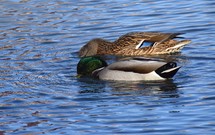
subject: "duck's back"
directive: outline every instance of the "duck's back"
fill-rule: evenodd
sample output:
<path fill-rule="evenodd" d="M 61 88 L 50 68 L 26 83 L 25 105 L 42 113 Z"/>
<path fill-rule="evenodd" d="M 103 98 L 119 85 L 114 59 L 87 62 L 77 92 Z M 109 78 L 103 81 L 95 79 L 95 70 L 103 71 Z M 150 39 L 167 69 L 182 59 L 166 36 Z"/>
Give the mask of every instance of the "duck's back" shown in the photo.
<path fill-rule="evenodd" d="M 155 72 L 156 69 L 166 64 L 165 62 L 151 61 L 147 61 L 131 60 L 127 60 L 125 61 L 120 61 L 112 64 L 100 71 L 97 75 L 100 78 L 98 79 L 107 80 L 120 80 L 129 81 L 146 80 L 161 80 L 165 79 L 161 77 Z"/>

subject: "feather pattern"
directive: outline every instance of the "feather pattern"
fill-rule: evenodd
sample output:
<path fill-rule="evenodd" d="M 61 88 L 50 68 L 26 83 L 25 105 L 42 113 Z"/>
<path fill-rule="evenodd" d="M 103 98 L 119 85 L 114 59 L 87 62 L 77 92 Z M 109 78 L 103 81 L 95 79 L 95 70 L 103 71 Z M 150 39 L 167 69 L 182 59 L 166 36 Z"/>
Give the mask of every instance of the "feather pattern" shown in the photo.
<path fill-rule="evenodd" d="M 172 78 L 177 72 L 180 68 L 175 62 L 169 62 L 167 63 L 162 61 L 152 60 L 146 60 L 141 58 L 133 58 L 121 60 L 113 63 L 109 65 L 100 66 L 102 65 L 100 65 L 90 71 L 90 73 L 88 69 L 92 67 L 89 66 L 93 65 L 96 67 L 95 63 L 94 65 L 91 61 L 87 61 L 84 59 L 90 60 L 93 58 L 85 57 L 80 60 L 80 61 L 77 68 L 78 72 L 83 74 L 86 75 L 85 72 L 86 70 L 91 76 L 104 80 L 122 80 L 127 81 L 148 80 L 164 80 L 168 78 Z M 82 64 L 86 68 L 82 68 L 80 71 L 78 66 L 83 67 Z M 98 63 L 104 63 L 105 65 L 105 62 L 95 62 Z M 92 59 L 95 61 L 95 58 Z M 98 59 L 99 61 L 102 59 Z"/>
<path fill-rule="evenodd" d="M 112 42 L 107 41 L 103 39 L 98 38 L 90 41 L 84 46 L 80 49 L 79 54 L 80 57 L 83 57 L 97 55 L 103 55 L 107 54 L 112 55 L 133 56 L 150 55 L 165 54 L 169 54 L 179 52 L 183 47 L 191 42 L 190 40 L 184 40 L 178 41 L 173 38 L 175 38 L 179 37 L 177 36 L 183 33 L 169 33 L 149 32 L 132 32 L 121 36 L 116 41 Z M 141 46 L 145 43 L 143 42 L 148 42 L 153 43 L 149 46 L 143 47 Z"/>

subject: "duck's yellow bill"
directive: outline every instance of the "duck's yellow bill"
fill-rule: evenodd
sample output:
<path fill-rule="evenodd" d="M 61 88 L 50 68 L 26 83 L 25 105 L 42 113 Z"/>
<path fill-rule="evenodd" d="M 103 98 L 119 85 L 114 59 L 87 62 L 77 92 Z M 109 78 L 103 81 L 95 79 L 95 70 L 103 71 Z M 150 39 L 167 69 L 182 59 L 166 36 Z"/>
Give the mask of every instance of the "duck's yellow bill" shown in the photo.
<path fill-rule="evenodd" d="M 77 74 L 76 76 L 77 78 L 81 78 L 83 76 L 81 74 Z"/>

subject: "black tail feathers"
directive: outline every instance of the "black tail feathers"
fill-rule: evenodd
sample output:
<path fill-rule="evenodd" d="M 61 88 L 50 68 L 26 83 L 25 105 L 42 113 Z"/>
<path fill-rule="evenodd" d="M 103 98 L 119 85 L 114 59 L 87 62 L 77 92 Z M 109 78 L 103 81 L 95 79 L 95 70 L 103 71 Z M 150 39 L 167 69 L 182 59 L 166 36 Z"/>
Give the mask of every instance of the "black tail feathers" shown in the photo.
<path fill-rule="evenodd" d="M 155 70 L 155 72 L 159 75 L 164 78 L 172 78 L 177 72 L 180 68 L 175 62 L 170 62 L 166 64 Z"/>

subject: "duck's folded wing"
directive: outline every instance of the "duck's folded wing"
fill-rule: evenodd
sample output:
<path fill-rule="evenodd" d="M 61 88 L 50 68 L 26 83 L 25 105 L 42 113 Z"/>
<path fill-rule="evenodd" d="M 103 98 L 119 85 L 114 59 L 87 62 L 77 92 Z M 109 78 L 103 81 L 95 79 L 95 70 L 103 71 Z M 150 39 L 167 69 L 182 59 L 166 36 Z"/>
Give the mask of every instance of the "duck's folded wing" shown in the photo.
<path fill-rule="evenodd" d="M 179 35 L 184 34 L 182 33 L 168 33 L 152 32 L 132 32 L 130 33 L 129 33 L 120 37 L 118 40 L 125 40 L 127 38 L 135 40 L 136 39 L 142 39 L 153 42 L 164 42 L 170 39 L 172 39 L 178 36 Z"/>
<path fill-rule="evenodd" d="M 179 35 L 183 33 L 159 33 L 155 35 L 154 35 L 149 38 L 149 41 L 153 42 L 157 42 L 162 43 L 166 41 L 170 40 L 177 37 Z"/>
<path fill-rule="evenodd" d="M 120 37 L 115 43 L 121 46 L 133 48 L 137 49 L 142 47 L 140 46 L 145 46 L 149 45 L 151 46 L 155 46 L 162 43 L 177 37 L 179 35 L 183 33 L 167 33 L 151 32 L 132 32 L 127 34 L 126 34 Z"/>
<path fill-rule="evenodd" d="M 120 61 L 112 64 L 107 67 L 110 70 L 115 70 L 127 72 L 131 72 L 143 74 L 146 74 L 156 70 L 157 69 L 162 66 L 166 64 L 165 62 L 153 61 L 147 61 L 131 60 L 128 60 L 124 61 Z"/>

